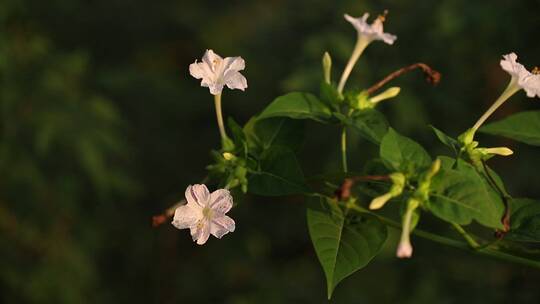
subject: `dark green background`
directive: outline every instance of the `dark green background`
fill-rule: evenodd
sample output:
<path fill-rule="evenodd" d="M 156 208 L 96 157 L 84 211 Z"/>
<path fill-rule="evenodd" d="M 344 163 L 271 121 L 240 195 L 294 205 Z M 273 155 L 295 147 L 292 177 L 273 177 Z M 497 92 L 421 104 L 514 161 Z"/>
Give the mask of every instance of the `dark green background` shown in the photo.
<path fill-rule="evenodd" d="M 151 218 L 182 198 L 185 187 L 204 178 L 211 151 L 219 142 L 211 95 L 188 72 L 188 65 L 210 48 L 224 56 L 242 56 L 246 61 L 247 92 L 224 91 L 224 112 L 243 124 L 278 95 L 293 90 L 317 91 L 320 78 L 320 58 L 327 49 L 334 59 L 334 78 L 338 77 L 355 43 L 355 30 L 343 18 L 343 12 L 358 16 L 367 11 L 374 15 L 389 8 L 386 30 L 399 36 L 394 46 L 374 42 L 361 58 L 347 85 L 364 89 L 395 69 L 421 60 L 442 72 L 442 81 L 438 87 L 427 86 L 419 72 L 409 74 L 392 83 L 403 87 L 400 96 L 380 107 L 398 131 L 418 139 L 433 152 L 447 153 L 426 126 L 432 124 L 455 136 L 470 126 L 506 86 L 509 77 L 498 66 L 501 55 L 515 50 L 528 68 L 540 63 L 540 1 L 347 1 L 313 0 L 141 1 L 1 0 L 0 13 L 0 303 L 325 303 L 325 280 L 307 234 L 304 205 L 300 198 L 236 197 L 240 205 L 231 212 L 238 230 L 219 241 L 213 238 L 203 247 L 193 244 L 187 231 L 178 231 L 168 224 L 152 229 Z M 407 261 L 394 258 L 396 235 L 395 230 L 379 258 L 336 288 L 335 303 L 539 303 L 539 271 L 473 255 L 413 237 L 415 256 Z M 488 144 L 509 146 L 517 152 L 512 158 L 491 162 L 508 183 L 513 196 L 540 197 L 538 185 L 538 149 L 491 137 L 481 137 Z M 338 129 L 307 124 L 307 139 L 300 156 L 307 174 L 339 169 Z M 494 116 L 501 117 L 523 109 L 539 109 L 540 101 L 519 93 Z M 353 168 L 360 168 L 363 160 L 377 151 L 370 143 L 351 139 L 350 156 Z M 427 215 L 420 226 L 442 232 L 448 228 Z"/>

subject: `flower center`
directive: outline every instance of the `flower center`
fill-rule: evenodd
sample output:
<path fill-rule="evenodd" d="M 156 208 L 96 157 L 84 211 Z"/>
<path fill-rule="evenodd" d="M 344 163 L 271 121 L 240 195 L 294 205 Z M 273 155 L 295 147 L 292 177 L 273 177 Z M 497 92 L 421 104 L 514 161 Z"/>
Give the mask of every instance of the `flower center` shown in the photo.
<path fill-rule="evenodd" d="M 388 10 L 385 10 L 382 15 L 378 15 L 377 20 L 378 20 L 382 23 L 384 23 L 386 21 L 386 17 L 388 13 Z"/>
<path fill-rule="evenodd" d="M 204 207 L 202 211 L 203 217 L 205 217 L 207 219 L 211 219 L 213 216 L 213 210 L 209 207 Z"/>
<path fill-rule="evenodd" d="M 215 72 L 220 64 L 220 61 L 218 59 L 214 59 L 212 62 L 212 70 Z"/>
<path fill-rule="evenodd" d="M 539 75 L 540 73 L 540 67 L 537 66 L 533 68 L 532 73 L 532 74 Z"/>

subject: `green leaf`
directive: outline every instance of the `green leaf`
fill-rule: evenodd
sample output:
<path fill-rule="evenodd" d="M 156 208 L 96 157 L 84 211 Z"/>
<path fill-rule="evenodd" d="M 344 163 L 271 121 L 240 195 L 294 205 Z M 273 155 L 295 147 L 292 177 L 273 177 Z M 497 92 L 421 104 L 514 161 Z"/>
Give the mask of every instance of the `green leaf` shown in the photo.
<path fill-rule="evenodd" d="M 307 210 L 307 220 L 309 232 L 318 258 L 323 268 L 327 281 L 327 290 L 329 300 L 337 284 L 348 276 L 367 265 L 379 252 L 387 237 L 387 228 L 376 218 L 365 214 L 353 213 L 345 214 L 335 203 L 329 202 L 322 198 L 318 198 Z"/>
<path fill-rule="evenodd" d="M 540 146 L 540 111 L 525 111 L 510 116 L 506 118 L 490 124 L 486 125 L 479 130 L 481 132 L 494 135 L 498 135 L 509 138 L 531 145 Z"/>
<path fill-rule="evenodd" d="M 540 201 L 532 200 L 532 199 L 521 198 L 511 200 L 511 209 L 512 211 L 510 220 L 511 228 L 510 232 L 506 236 L 505 238 L 515 241 L 532 242 L 540 242 Z"/>
<path fill-rule="evenodd" d="M 427 207 L 434 215 L 446 221 L 464 225 L 470 224 L 473 219 L 485 226 L 500 229 L 503 228 L 501 221 L 504 211 L 504 204 L 498 194 L 493 190 L 485 179 L 477 173 L 475 169 L 467 163 L 460 161 L 457 169 L 453 169 L 441 168 L 440 172 L 433 178 L 431 186 L 432 191 Z"/>
<path fill-rule="evenodd" d="M 430 126 L 436 135 L 439 140 L 445 145 L 449 147 L 453 150 L 455 154 L 457 154 L 460 148 L 460 146 L 459 142 L 455 139 L 449 136 L 442 131 L 438 129 L 432 125 L 430 125 Z"/>
<path fill-rule="evenodd" d="M 287 117 L 295 119 L 310 119 L 321 122 L 328 122 L 332 117 L 330 108 L 315 96 L 309 93 L 294 92 L 276 98 L 271 104 L 266 107 L 260 115 L 258 119 L 264 119 L 274 117 Z"/>
<path fill-rule="evenodd" d="M 351 118 L 351 125 L 359 132 L 361 136 L 370 141 L 376 144 L 380 144 L 382 139 L 388 131 L 389 125 L 384 115 L 378 111 L 374 109 L 367 109 L 356 112 Z"/>
<path fill-rule="evenodd" d="M 229 117 L 227 122 L 232 134 L 232 138 L 235 145 L 239 146 L 243 146 L 243 145 L 246 140 L 245 135 L 242 128 L 233 118 Z"/>
<path fill-rule="evenodd" d="M 337 90 L 335 86 L 331 84 L 329 84 L 323 81 L 320 86 L 320 93 L 321 101 L 322 101 L 331 107 L 332 107 L 336 110 L 339 110 L 338 104 L 343 103 L 344 98 L 343 97 Z"/>
<path fill-rule="evenodd" d="M 261 150 L 266 150 L 272 146 L 286 146 L 296 151 L 302 146 L 304 135 L 304 122 L 283 117 L 274 117 L 276 118 L 263 119 L 265 120 L 252 119 L 245 125 L 244 129 L 251 147 Z"/>
<path fill-rule="evenodd" d="M 429 155 L 421 145 L 409 138 L 399 134 L 390 127 L 388 131 L 381 141 L 380 150 L 380 156 L 390 169 L 407 173 L 414 173 L 417 169 L 430 166 L 431 162 L 431 158 Z"/>
<path fill-rule="evenodd" d="M 250 175 L 249 180 L 249 191 L 255 194 L 269 196 L 279 196 L 306 193 L 311 192 L 305 183 L 304 175 L 293 151 L 285 147 L 277 146 L 273 146 L 262 153 L 258 170 Z"/>

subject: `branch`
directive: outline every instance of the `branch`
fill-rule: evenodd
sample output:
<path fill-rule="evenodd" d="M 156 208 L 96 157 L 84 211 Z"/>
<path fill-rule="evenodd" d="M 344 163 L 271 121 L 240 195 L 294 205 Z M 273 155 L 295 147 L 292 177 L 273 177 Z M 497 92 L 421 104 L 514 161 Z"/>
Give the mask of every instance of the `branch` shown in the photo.
<path fill-rule="evenodd" d="M 340 201 L 344 201 L 348 199 L 351 195 L 351 189 L 356 182 L 363 181 L 389 181 L 390 177 L 387 175 L 368 175 L 366 176 L 357 176 L 353 177 L 345 178 L 342 184 L 335 192 L 336 198 Z"/>
<path fill-rule="evenodd" d="M 417 236 L 442 244 L 471 252 L 475 254 L 491 257 L 535 268 L 540 269 L 540 261 L 533 260 L 517 256 L 490 248 L 480 247 L 476 249 L 472 249 L 469 244 L 457 240 L 418 229 L 414 229 L 412 233 Z M 401 229 L 401 224 L 395 221 L 375 213 L 356 205 L 351 205 L 349 204 L 346 206 L 358 212 L 367 213 L 376 217 L 388 226 L 398 229 Z M 346 204 L 342 203 L 340 204 L 344 205 Z"/>
<path fill-rule="evenodd" d="M 152 219 L 152 226 L 155 228 L 170 220 L 174 215 L 177 208 L 185 204 L 186 202 L 185 200 L 181 200 L 167 209 L 161 214 L 153 216 Z"/>
<path fill-rule="evenodd" d="M 440 82 L 441 74 L 427 65 L 423 63 L 416 63 L 409 66 L 405 67 L 393 72 L 377 83 L 375 84 L 367 90 L 368 95 L 371 95 L 382 87 L 387 83 L 392 80 L 406 73 L 418 68 L 422 70 L 426 77 L 426 81 L 432 85 L 436 85 Z"/>

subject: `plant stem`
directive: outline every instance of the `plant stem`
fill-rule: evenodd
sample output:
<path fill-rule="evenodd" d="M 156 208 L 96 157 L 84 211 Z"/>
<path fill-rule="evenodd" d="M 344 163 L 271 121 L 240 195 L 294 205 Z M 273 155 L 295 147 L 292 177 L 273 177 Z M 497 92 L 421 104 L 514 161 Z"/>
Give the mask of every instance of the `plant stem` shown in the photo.
<path fill-rule="evenodd" d="M 358 36 L 357 42 L 349 60 L 343 72 L 338 85 L 338 91 L 340 94 L 342 93 L 348 78 L 354 67 L 357 61 L 365 49 L 371 41 L 363 36 Z"/>
<path fill-rule="evenodd" d="M 476 132 L 481 126 L 499 107 L 514 94 L 521 89 L 518 85 L 516 80 L 513 77 L 505 90 L 486 112 L 482 115 L 472 128 L 473 132 Z"/>
<path fill-rule="evenodd" d="M 480 247 L 480 246 L 473 237 L 466 232 L 460 225 L 453 222 L 451 224 L 454 229 L 460 234 L 469 245 L 472 249 L 476 249 Z"/>
<path fill-rule="evenodd" d="M 222 141 L 228 138 L 225 130 L 222 113 L 221 100 L 221 94 L 216 94 L 218 95 L 214 95 L 215 108 L 217 121 Z"/>
<path fill-rule="evenodd" d="M 342 164 L 344 173 L 346 173 L 348 172 L 347 153 L 347 133 L 346 126 L 343 126 L 341 134 L 341 144 Z"/>
<path fill-rule="evenodd" d="M 414 229 L 412 233 L 417 236 L 445 245 L 469 251 L 475 254 L 497 258 L 502 260 L 540 269 L 540 261 L 537 261 L 521 257 L 499 251 L 494 249 L 481 247 L 477 249 L 472 249 L 469 244 L 429 232 L 418 229 Z M 367 213 L 376 217 L 385 224 L 396 229 L 401 229 L 401 224 L 395 221 L 379 215 L 357 205 L 349 206 L 348 207 L 362 213 Z"/>

